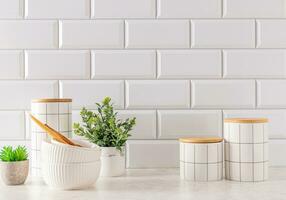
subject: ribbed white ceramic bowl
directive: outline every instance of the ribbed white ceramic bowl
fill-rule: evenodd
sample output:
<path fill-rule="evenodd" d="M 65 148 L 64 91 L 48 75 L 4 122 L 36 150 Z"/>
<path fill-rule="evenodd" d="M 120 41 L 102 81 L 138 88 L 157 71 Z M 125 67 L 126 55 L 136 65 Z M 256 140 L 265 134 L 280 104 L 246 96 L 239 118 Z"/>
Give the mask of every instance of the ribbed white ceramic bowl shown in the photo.
<path fill-rule="evenodd" d="M 95 183 L 99 176 L 101 164 L 99 160 L 95 162 L 85 163 L 60 163 L 54 164 L 52 163 L 42 162 L 42 173 L 44 180 L 46 184 L 53 188 L 66 190 L 81 189 L 92 185 Z"/>
<path fill-rule="evenodd" d="M 52 140 L 52 143 L 45 141 L 42 142 L 41 151 L 41 160 L 44 162 L 48 162 L 53 164 L 58 163 L 82 163 L 99 161 L 100 159 L 101 152 L 100 148 L 93 146 L 89 143 L 83 141 L 77 140 L 73 140 L 74 142 L 83 146 L 84 147 L 80 147 L 63 144 L 58 142 L 53 142 Z"/>

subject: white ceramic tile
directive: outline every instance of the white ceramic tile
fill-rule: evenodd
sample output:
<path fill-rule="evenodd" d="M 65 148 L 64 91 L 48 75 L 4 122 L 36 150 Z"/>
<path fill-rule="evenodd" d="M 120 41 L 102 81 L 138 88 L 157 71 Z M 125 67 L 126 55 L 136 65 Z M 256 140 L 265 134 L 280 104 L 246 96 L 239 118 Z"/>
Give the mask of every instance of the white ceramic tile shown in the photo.
<path fill-rule="evenodd" d="M 222 63 L 221 58 L 221 51 L 217 50 L 163 50 L 158 52 L 158 77 L 163 79 L 166 78 L 178 78 L 176 79 L 185 78 L 220 78 L 221 76 Z"/>
<path fill-rule="evenodd" d="M 286 20 L 257 20 L 257 47 L 262 48 L 285 48 L 286 46 L 286 38 L 284 37 L 286 33 Z"/>
<path fill-rule="evenodd" d="M 284 155 L 286 155 L 286 140 L 270 140 L 269 148 L 269 152 L 270 166 L 286 166 L 286 160 Z"/>
<path fill-rule="evenodd" d="M 0 141 L 0 148 L 4 148 L 2 147 L 7 146 L 9 145 L 13 147 L 14 148 L 15 148 L 19 145 L 24 146 L 27 148 L 29 154 L 29 158 L 31 157 L 30 150 L 31 143 L 30 141 L 18 140 L 20 141 L 10 140 L 6 140 L 4 141 Z"/>
<path fill-rule="evenodd" d="M 286 50 L 224 50 L 224 77 L 229 78 L 282 78 L 286 77 L 286 67 L 285 60 Z"/>
<path fill-rule="evenodd" d="M 258 107 L 265 108 L 286 108 L 286 93 L 283 91 L 286 91 L 286 81 L 284 80 L 258 80 L 257 83 L 257 103 Z"/>
<path fill-rule="evenodd" d="M 160 138 L 169 139 L 173 139 L 181 137 L 189 137 L 194 136 L 198 137 L 207 136 L 222 136 L 222 116 L 221 111 L 199 110 L 195 111 L 187 110 L 173 110 L 165 111 L 167 110 L 158 111 L 159 137 Z"/>
<path fill-rule="evenodd" d="M 25 5 L 26 9 L 25 12 L 26 18 L 31 19 L 37 19 L 66 18 L 71 19 L 80 18 L 82 19 L 89 18 L 90 14 L 90 1 L 88 0 L 59 0 L 61 1 L 55 0 L 26 0 Z"/>
<path fill-rule="evenodd" d="M 47 49 L 54 48 L 58 47 L 58 29 L 57 22 L 48 20 L 44 21 L 34 20 L 24 20 L 20 21 L 14 20 L 2 20 L 0 23 L 0 49 L 17 49 L 15 48 L 24 49 L 47 48 Z"/>
<path fill-rule="evenodd" d="M 189 29 L 190 29 L 188 20 L 126 20 L 126 47 L 129 48 L 185 48 L 189 47 Z"/>
<path fill-rule="evenodd" d="M 251 108 L 255 106 L 255 82 L 251 80 L 196 80 L 192 82 L 192 107 L 197 108 Z"/>
<path fill-rule="evenodd" d="M 142 80 L 136 81 L 126 81 L 126 104 L 127 108 L 188 108 L 190 100 L 190 92 L 189 81 L 184 80 L 180 81 L 176 80 L 176 81 L 155 80 L 141 81 Z"/>
<path fill-rule="evenodd" d="M 69 80 L 71 81 L 60 81 L 60 97 L 65 98 L 72 98 L 73 102 L 72 104 L 74 109 L 80 109 L 84 106 L 88 108 L 95 108 L 95 103 L 100 102 L 107 96 L 111 97 L 112 100 L 115 104 L 115 108 L 124 108 L 124 81 L 81 81 L 73 80 L 75 81 Z"/>
<path fill-rule="evenodd" d="M 158 3 L 158 17 L 161 18 L 217 18 L 221 17 L 221 1 L 219 0 L 199 0 L 201 1 L 193 0 L 159 0 Z"/>
<path fill-rule="evenodd" d="M 156 0 L 120 0 L 122 1 L 114 0 L 92 0 L 92 17 L 95 18 L 153 18 L 155 17 L 156 9 Z"/>
<path fill-rule="evenodd" d="M 10 50 L 12 51 L 0 51 L 0 79 L 22 79 L 24 76 L 24 56 L 22 51 L 16 51 Z"/>
<path fill-rule="evenodd" d="M 131 136 L 130 139 L 156 139 L 156 111 L 140 110 L 118 110 L 118 118 L 124 120 L 128 118 L 131 118 L 136 117 L 136 124 L 132 131 L 130 131 Z M 80 122 L 82 121 L 80 116 L 79 111 L 73 111 L 73 122 Z"/>
<path fill-rule="evenodd" d="M 43 50 L 41 51 L 26 51 L 25 61 L 26 73 L 25 75 L 26 79 L 89 79 L 90 75 L 90 55 L 89 51 L 69 50 L 65 51 L 59 50 L 61 51 L 49 50 Z"/>
<path fill-rule="evenodd" d="M 224 118 L 237 118 L 241 117 L 248 118 L 258 118 L 256 117 L 264 118 L 268 118 L 269 120 L 268 127 L 269 125 L 269 137 L 272 138 L 286 138 L 286 123 L 285 125 L 286 117 L 286 110 L 224 110 Z M 267 131 L 267 127 L 265 125 L 264 129 L 265 133 Z"/>
<path fill-rule="evenodd" d="M 131 135 L 130 139 L 156 139 L 156 111 L 138 110 L 134 111 L 130 110 L 120 110 L 122 111 L 118 111 L 118 116 L 119 118 L 124 120 L 128 118 L 131 118 L 136 117 L 136 124 L 134 128 L 130 133 L 132 136 Z"/>
<path fill-rule="evenodd" d="M 127 153 L 126 158 L 127 168 L 160 168 L 165 167 L 163 168 L 178 167 L 179 165 L 179 145 L 177 141 L 171 141 L 173 140 L 166 141 L 162 140 L 150 141 L 137 141 L 127 141 Z"/>
<path fill-rule="evenodd" d="M 0 109 L 4 110 L 15 109 L 28 109 L 30 108 L 31 100 L 33 99 L 47 97 L 52 98 L 56 98 L 58 95 L 58 86 L 57 81 L 1 81 L 0 84 L 0 90 L 2 94 L 6 94 L 1 96 L 0 101 Z"/>
<path fill-rule="evenodd" d="M 24 140 L 25 138 L 25 123 L 24 112 L 20 111 L 0 111 L 0 123 L 1 129 L 0 140 Z"/>
<path fill-rule="evenodd" d="M 151 50 L 131 50 L 133 51 L 127 50 L 116 50 L 118 51 L 110 50 L 98 50 L 96 51 L 92 51 L 92 78 L 94 79 L 115 78 L 113 79 L 122 78 L 155 78 L 156 74 L 156 52 Z"/>
<path fill-rule="evenodd" d="M 19 19 L 23 17 L 24 7 L 24 0 L 1 0 L 0 3 L 0 18 L 3 19 Z"/>
<path fill-rule="evenodd" d="M 60 22 L 60 48 L 79 48 L 77 49 L 85 48 L 118 48 L 123 47 L 124 38 L 123 21 L 117 20 L 71 20 L 65 21 L 65 20 Z"/>
<path fill-rule="evenodd" d="M 31 120 L 29 115 L 30 113 L 30 111 L 25 111 L 25 139 L 27 140 L 31 140 Z"/>
<path fill-rule="evenodd" d="M 250 0 L 252 1 L 246 0 L 224 0 L 224 12 L 223 16 L 227 18 L 281 18 L 286 16 L 285 1 L 286 0 Z"/>
<path fill-rule="evenodd" d="M 254 20 L 192 20 L 192 31 L 191 35 L 192 39 L 192 47 L 197 48 L 255 48 L 255 24 Z"/>

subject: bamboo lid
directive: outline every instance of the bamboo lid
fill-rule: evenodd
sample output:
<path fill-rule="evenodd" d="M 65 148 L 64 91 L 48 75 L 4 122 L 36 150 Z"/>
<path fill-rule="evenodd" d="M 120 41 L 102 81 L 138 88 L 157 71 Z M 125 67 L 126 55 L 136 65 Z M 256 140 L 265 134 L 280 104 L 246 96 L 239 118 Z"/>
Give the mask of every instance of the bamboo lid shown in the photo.
<path fill-rule="evenodd" d="M 267 123 L 268 121 L 268 119 L 266 118 L 228 118 L 223 120 L 225 121 L 223 122 L 230 123 Z"/>
<path fill-rule="evenodd" d="M 223 138 L 217 137 L 195 137 L 191 138 L 180 138 L 179 141 L 185 143 L 218 143 L 223 141 Z"/>
<path fill-rule="evenodd" d="M 65 102 L 72 102 L 72 99 L 68 98 L 44 98 L 42 99 L 33 99 L 32 102 L 35 103 L 50 103 Z"/>

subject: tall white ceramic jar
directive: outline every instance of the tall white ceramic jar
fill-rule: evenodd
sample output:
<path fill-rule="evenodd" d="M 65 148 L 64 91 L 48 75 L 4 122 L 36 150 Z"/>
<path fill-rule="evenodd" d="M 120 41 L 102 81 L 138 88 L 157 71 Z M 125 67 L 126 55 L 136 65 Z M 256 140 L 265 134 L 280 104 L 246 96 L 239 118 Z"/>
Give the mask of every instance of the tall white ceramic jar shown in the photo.
<path fill-rule="evenodd" d="M 217 181 L 222 180 L 223 174 L 223 138 L 179 138 L 180 144 L 180 173 L 181 179 L 193 181 Z"/>
<path fill-rule="evenodd" d="M 31 114 L 37 118 L 42 122 L 48 125 L 59 132 L 68 137 L 71 137 L 72 133 L 72 99 L 65 99 L 36 99 L 32 100 L 31 107 Z M 37 176 L 41 176 L 41 159 L 40 154 L 42 140 L 50 140 L 49 136 L 39 126 L 33 122 L 31 122 L 31 153 L 32 157 L 31 161 L 32 175 Z"/>
<path fill-rule="evenodd" d="M 250 182 L 265 181 L 268 177 L 268 160 L 269 162 L 268 153 L 268 119 L 262 118 L 229 118 L 224 120 L 224 128 L 225 150 L 225 170 L 226 178 L 230 180 L 239 181 Z"/>

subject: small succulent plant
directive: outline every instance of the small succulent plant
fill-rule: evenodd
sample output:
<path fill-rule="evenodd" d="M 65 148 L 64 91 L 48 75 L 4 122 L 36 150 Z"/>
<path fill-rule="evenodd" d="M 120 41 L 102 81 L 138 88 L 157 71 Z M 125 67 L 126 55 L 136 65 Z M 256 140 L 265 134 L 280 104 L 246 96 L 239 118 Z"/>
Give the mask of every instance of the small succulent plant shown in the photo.
<path fill-rule="evenodd" d="M 23 161 L 28 159 L 28 154 L 27 150 L 25 146 L 18 146 L 14 149 L 13 150 L 12 146 L 5 146 L 1 149 L 0 154 L 0 160 L 2 160 L 4 162 L 8 162 Z"/>

